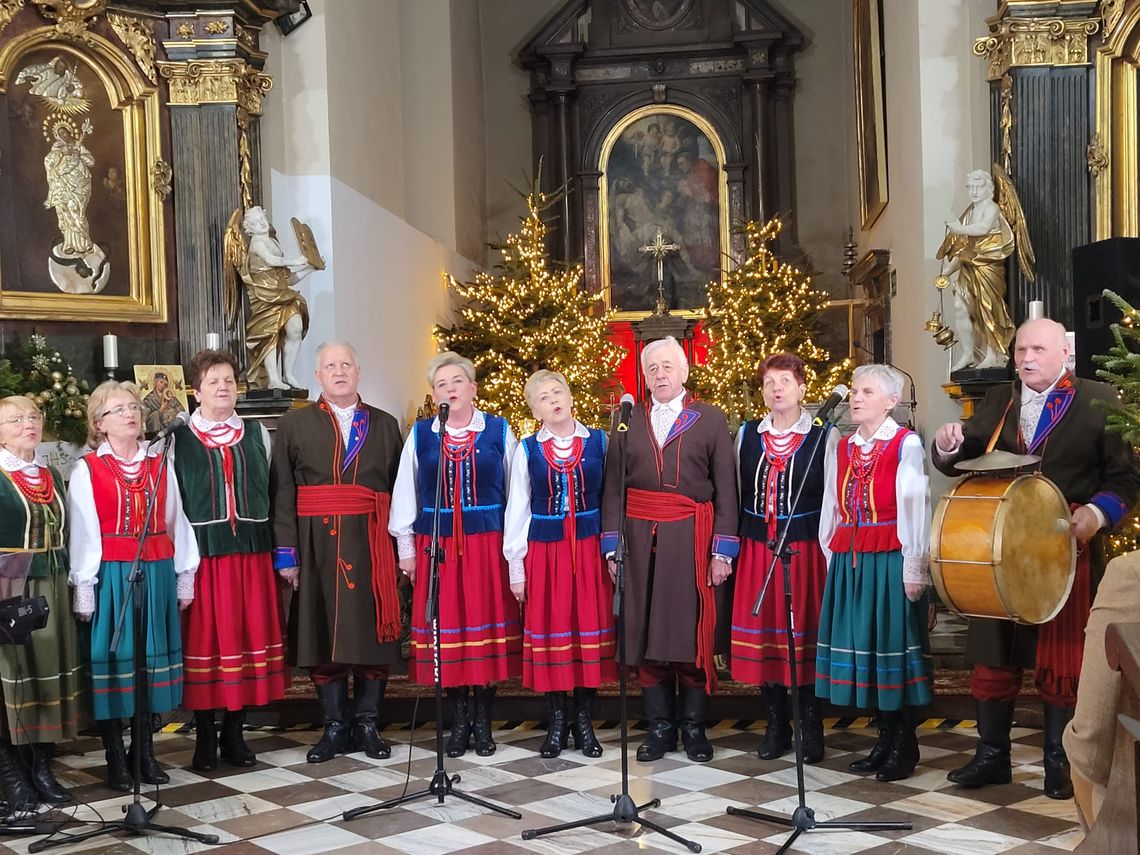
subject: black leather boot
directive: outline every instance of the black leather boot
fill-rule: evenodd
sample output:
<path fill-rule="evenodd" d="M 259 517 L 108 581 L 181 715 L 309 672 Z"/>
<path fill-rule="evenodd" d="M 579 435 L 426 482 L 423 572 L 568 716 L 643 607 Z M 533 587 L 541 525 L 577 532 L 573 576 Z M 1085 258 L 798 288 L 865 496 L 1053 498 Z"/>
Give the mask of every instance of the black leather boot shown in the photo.
<path fill-rule="evenodd" d="M 549 710 L 547 735 L 539 751 L 541 758 L 557 758 L 566 747 L 568 739 L 569 725 L 566 706 L 567 696 L 566 692 L 560 691 L 546 692 Z"/>
<path fill-rule="evenodd" d="M 195 733 L 195 748 L 192 760 L 192 767 L 198 771 L 208 772 L 216 769 L 218 765 L 218 737 L 214 709 L 208 710 L 198 710 L 194 711 Z"/>
<path fill-rule="evenodd" d="M 574 689 L 575 714 L 572 724 L 572 729 L 575 748 L 585 756 L 593 758 L 600 757 L 603 753 L 601 744 L 597 739 L 593 729 L 592 716 L 592 709 L 593 701 L 596 695 L 596 689 L 579 687 Z"/>
<path fill-rule="evenodd" d="M 122 792 L 132 791 L 134 783 L 132 773 L 128 763 L 126 751 L 123 740 L 121 722 L 117 719 L 98 721 L 98 729 L 104 746 L 107 769 L 107 783 L 110 788 Z"/>
<path fill-rule="evenodd" d="M 35 812 L 37 804 L 36 790 L 29 781 L 26 771 L 16 749 L 9 742 L 0 743 L 0 788 L 7 806 L 6 810 L 8 815 L 19 813 Z"/>
<path fill-rule="evenodd" d="M 643 704 L 648 722 L 647 736 L 636 752 L 637 762 L 651 762 L 661 759 L 666 752 L 676 751 L 677 731 L 674 720 L 675 698 L 673 681 L 669 679 L 653 686 L 642 689 Z"/>
<path fill-rule="evenodd" d="M 350 731 L 347 721 L 348 693 L 347 678 L 325 683 L 316 687 L 316 692 L 321 706 L 324 731 L 321 738 L 307 753 L 307 761 L 311 763 L 322 763 L 333 759 L 336 755 L 347 753 L 350 748 Z"/>
<path fill-rule="evenodd" d="M 496 687 L 492 685 L 474 687 L 474 711 L 472 727 L 476 755 L 484 757 L 495 754 L 496 746 L 493 737 L 491 721 L 491 712 L 496 691 Z"/>
<path fill-rule="evenodd" d="M 799 714 L 800 718 L 799 723 L 803 753 L 805 763 L 812 764 L 820 762 L 823 758 L 825 752 L 823 723 L 818 699 L 815 694 L 813 685 L 798 687 Z"/>
<path fill-rule="evenodd" d="M 904 705 L 901 710 L 885 714 L 894 719 L 893 734 L 888 755 L 876 774 L 876 780 L 886 782 L 901 780 L 909 777 L 914 771 L 919 759 L 919 746 L 916 733 L 917 724 L 913 707 Z"/>
<path fill-rule="evenodd" d="M 239 710 L 226 710 L 223 715 L 220 739 L 219 743 L 221 759 L 229 765 L 241 768 L 253 767 L 256 763 L 256 757 L 244 740 L 244 727 L 246 720 L 246 712 L 244 708 Z"/>
<path fill-rule="evenodd" d="M 379 733 L 379 714 L 387 683 L 387 678 L 381 679 L 358 679 L 355 683 L 355 709 L 352 730 L 352 741 L 355 749 L 363 752 L 372 759 L 385 759 L 391 756 L 391 746 Z"/>
<path fill-rule="evenodd" d="M 154 754 L 153 735 L 148 716 L 141 733 L 136 733 L 132 722 L 132 739 L 131 752 L 140 751 L 140 770 L 142 783 L 153 785 L 158 784 L 163 785 L 169 783 L 169 777 L 158 764 Z M 133 769 L 133 764 L 129 755 L 128 760 L 128 767 Z"/>
<path fill-rule="evenodd" d="M 446 751 L 447 757 L 456 758 L 465 754 L 469 747 L 471 732 L 471 725 L 468 706 L 469 686 L 460 686 L 447 689 L 451 704 L 452 714 L 452 725 Z"/>
<path fill-rule="evenodd" d="M 681 685 L 680 690 L 680 724 L 681 738 L 687 757 L 694 762 L 709 762 L 713 756 L 713 749 L 706 736 L 705 727 L 707 717 L 709 696 L 703 688 L 694 688 Z"/>
<path fill-rule="evenodd" d="M 948 780 L 963 788 L 977 788 L 991 784 L 1006 784 L 1012 781 L 1012 771 L 1010 753 L 1010 734 L 1015 701 L 977 701 L 977 725 L 979 740 L 974 757 L 967 765 L 951 771 L 947 776 Z"/>
<path fill-rule="evenodd" d="M 54 746 L 50 743 L 35 743 L 27 746 L 28 767 L 30 771 L 29 779 L 41 802 L 53 805 L 67 804 L 73 800 L 71 796 L 59 783 L 56 779 L 51 768 L 51 761 L 54 755 Z"/>
<path fill-rule="evenodd" d="M 757 750 L 757 754 L 760 759 L 767 760 L 777 759 L 787 753 L 792 744 L 792 733 L 787 710 L 787 687 L 777 684 L 765 684 L 760 687 L 766 712 L 766 724 L 764 740 Z"/>
<path fill-rule="evenodd" d="M 849 764 L 849 770 L 861 774 L 866 774 L 878 771 L 886 760 L 891 748 L 894 721 L 881 711 L 877 710 L 876 717 L 878 732 L 878 739 L 868 755 Z"/>
<path fill-rule="evenodd" d="M 1044 763 L 1045 773 L 1044 794 L 1051 799 L 1065 800 L 1073 798 L 1073 789 L 1071 781 L 1070 766 L 1062 742 L 1062 735 L 1067 724 L 1073 716 L 1075 709 L 1044 704 Z"/>

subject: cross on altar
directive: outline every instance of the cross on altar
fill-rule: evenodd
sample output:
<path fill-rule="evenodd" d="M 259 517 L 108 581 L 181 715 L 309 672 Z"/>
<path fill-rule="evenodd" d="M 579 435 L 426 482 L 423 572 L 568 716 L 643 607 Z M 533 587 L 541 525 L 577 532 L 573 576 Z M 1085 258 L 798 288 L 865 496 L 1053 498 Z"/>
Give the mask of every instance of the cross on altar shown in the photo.
<path fill-rule="evenodd" d="M 653 241 L 639 248 L 639 252 L 648 253 L 655 258 L 657 266 L 658 292 L 657 304 L 655 308 L 655 314 L 664 314 L 668 312 L 667 306 L 664 298 L 663 277 L 663 264 L 666 253 L 679 251 L 680 247 L 675 243 L 666 243 L 663 234 L 662 229 L 658 227 Z"/>

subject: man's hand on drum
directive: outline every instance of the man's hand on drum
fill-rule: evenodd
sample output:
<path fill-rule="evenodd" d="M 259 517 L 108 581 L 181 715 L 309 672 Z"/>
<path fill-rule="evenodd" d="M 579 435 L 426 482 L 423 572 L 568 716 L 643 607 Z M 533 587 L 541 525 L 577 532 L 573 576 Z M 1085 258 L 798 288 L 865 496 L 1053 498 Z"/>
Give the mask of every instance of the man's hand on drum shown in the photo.
<path fill-rule="evenodd" d="M 953 454 L 962 445 L 964 438 L 961 422 L 951 422 L 943 425 L 938 429 L 935 435 L 935 443 L 937 451 L 945 455 Z"/>
<path fill-rule="evenodd" d="M 1100 528 L 1100 521 L 1097 516 L 1089 507 L 1083 505 L 1074 510 L 1072 517 L 1072 531 L 1078 542 L 1078 547 L 1083 549 Z"/>

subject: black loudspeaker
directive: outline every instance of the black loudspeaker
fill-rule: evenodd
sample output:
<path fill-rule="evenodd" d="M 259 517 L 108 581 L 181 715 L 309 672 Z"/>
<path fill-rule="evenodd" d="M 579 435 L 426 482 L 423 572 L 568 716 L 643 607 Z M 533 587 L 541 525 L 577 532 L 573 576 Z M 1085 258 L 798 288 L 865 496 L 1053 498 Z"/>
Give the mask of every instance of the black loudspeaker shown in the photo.
<path fill-rule="evenodd" d="M 1117 307 L 1101 295 L 1105 289 L 1112 290 L 1134 306 L 1140 306 L 1140 238 L 1113 238 L 1073 249 L 1072 254 L 1074 327 L 1076 354 L 1076 373 L 1079 377 L 1096 379 L 1096 366 L 1092 358 L 1096 354 L 1106 353 L 1113 343 L 1110 326 L 1123 316 Z"/>

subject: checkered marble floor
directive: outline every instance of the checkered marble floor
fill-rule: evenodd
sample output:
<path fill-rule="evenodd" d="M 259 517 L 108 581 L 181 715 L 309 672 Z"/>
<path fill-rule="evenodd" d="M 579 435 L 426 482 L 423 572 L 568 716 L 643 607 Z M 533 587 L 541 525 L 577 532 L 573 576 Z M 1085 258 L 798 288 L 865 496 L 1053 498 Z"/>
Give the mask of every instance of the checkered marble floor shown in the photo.
<path fill-rule="evenodd" d="M 260 761 L 251 771 L 224 767 L 205 775 L 189 770 L 194 736 L 174 731 L 156 736 L 156 752 L 173 779 L 161 792 L 160 822 L 219 835 L 229 855 L 299 855 L 338 851 L 355 855 L 464 853 L 686 853 L 684 848 L 638 826 L 617 827 L 611 822 L 524 842 L 521 831 L 611 811 L 610 795 L 620 787 L 617 728 L 598 730 L 607 751 L 594 761 L 572 750 L 550 761 L 536 755 L 545 734 L 531 723 L 506 724 L 496 732 L 499 749 L 491 758 L 469 755 L 446 763 L 464 791 L 521 811 L 522 821 L 509 819 L 452 797 L 441 807 L 433 797 L 345 822 L 341 812 L 424 788 L 434 769 L 434 729 L 391 728 L 385 736 L 395 744 L 391 759 L 372 760 L 355 753 L 318 766 L 305 763 L 306 748 L 320 736 L 317 730 L 250 732 L 247 739 Z M 975 735 L 969 723 L 927 722 L 920 731 L 921 764 L 912 779 L 883 785 L 847 772 L 847 762 L 870 748 L 874 735 L 864 719 L 828 723 L 826 759 L 806 769 L 807 802 L 819 819 L 911 821 L 914 830 L 891 832 L 815 832 L 801 836 L 792 851 L 822 855 L 928 853 L 974 855 L 1070 852 L 1082 839 L 1072 804 L 1043 797 L 1040 731 L 1014 729 L 1014 783 L 973 792 L 957 790 L 944 779 L 947 770 L 963 763 L 972 753 Z M 777 827 L 724 813 L 728 805 L 786 814 L 796 806 L 795 767 L 789 760 L 759 761 L 753 752 L 760 736 L 756 724 L 726 722 L 709 731 L 717 753 L 710 764 L 689 763 L 680 752 L 653 764 L 639 764 L 630 756 L 631 794 L 640 802 L 660 797 L 661 806 L 645 815 L 666 828 L 700 843 L 703 852 L 772 853 L 788 835 Z M 103 755 L 97 739 L 83 739 L 62 748 L 59 779 L 83 802 L 46 818 L 74 820 L 60 834 L 80 831 L 99 819 L 117 819 L 129 797 L 114 796 L 102 783 Z M 64 852 L 171 855 L 215 849 L 169 837 L 131 838 L 118 833 L 52 851 Z M 24 854 L 34 837 L 4 837 L 0 851 Z M 632 730 L 631 743 L 640 742 L 641 732 Z"/>

